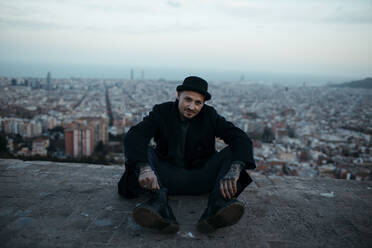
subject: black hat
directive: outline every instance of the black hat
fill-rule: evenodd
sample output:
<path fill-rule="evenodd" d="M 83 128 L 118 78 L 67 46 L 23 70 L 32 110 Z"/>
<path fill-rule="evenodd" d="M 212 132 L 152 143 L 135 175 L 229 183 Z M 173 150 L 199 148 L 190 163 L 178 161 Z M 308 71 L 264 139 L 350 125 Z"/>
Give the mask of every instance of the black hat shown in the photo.
<path fill-rule="evenodd" d="M 177 91 L 185 91 L 189 90 L 190 91 L 194 91 L 204 95 L 206 101 L 211 99 L 211 95 L 207 92 L 208 88 L 208 83 L 203 79 L 199 77 L 195 76 L 190 76 L 186 78 L 185 78 L 182 85 L 180 85 L 177 87 Z"/>

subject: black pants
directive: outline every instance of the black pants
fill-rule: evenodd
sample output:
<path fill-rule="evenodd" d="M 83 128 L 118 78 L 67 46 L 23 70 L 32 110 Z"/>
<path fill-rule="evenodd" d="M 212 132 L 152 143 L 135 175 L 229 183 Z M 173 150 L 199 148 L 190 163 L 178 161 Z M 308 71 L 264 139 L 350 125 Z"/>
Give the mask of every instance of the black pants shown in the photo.
<path fill-rule="evenodd" d="M 148 155 L 149 163 L 155 172 L 160 186 L 162 190 L 166 190 L 171 195 L 199 195 L 209 193 L 219 194 L 220 182 L 230 168 L 232 160 L 230 147 L 227 147 L 215 154 L 207 161 L 203 167 L 195 169 L 187 169 L 174 167 L 166 161 L 159 159 L 153 148 L 149 148 Z M 145 189 L 141 188 L 138 182 L 138 176 L 132 168 L 132 170 L 127 168 L 124 174 L 118 184 L 118 190 L 120 194 L 127 198 L 134 198 L 143 193 L 145 193 Z M 240 175 L 237 185 L 237 197 L 252 181 L 252 180 L 244 169 L 240 174 Z"/>

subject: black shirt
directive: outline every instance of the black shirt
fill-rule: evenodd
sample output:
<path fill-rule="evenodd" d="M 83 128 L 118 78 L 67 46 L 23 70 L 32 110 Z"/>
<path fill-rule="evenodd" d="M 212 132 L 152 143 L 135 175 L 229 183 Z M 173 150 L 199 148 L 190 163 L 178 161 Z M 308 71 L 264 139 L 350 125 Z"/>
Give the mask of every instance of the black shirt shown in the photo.
<path fill-rule="evenodd" d="M 183 168 L 185 167 L 184 160 L 185 149 L 186 137 L 188 129 L 190 124 L 188 120 L 182 121 L 181 119 L 179 122 L 180 131 L 179 136 L 180 134 L 179 141 L 177 144 L 176 152 L 174 160 L 174 166 L 176 167 Z"/>

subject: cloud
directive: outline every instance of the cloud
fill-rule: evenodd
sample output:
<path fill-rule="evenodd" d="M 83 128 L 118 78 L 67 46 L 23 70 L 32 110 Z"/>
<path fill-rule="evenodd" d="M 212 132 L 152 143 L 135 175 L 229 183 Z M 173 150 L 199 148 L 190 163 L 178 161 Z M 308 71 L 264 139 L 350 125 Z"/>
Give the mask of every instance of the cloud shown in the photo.
<path fill-rule="evenodd" d="M 181 5 L 179 2 L 168 0 L 167 3 L 168 5 L 174 8 L 178 8 L 182 6 Z"/>
<path fill-rule="evenodd" d="M 180 33 L 207 30 L 211 32 L 219 32 L 243 30 L 252 30 L 252 26 L 266 28 L 278 24 L 284 27 L 306 24 L 308 26 L 345 25 L 372 24 L 372 3 L 360 0 L 351 1 L 337 0 L 321 0 L 305 1 L 283 0 L 231 0 L 227 1 L 219 0 L 164 0 L 163 4 L 153 3 L 149 4 L 148 0 L 109 0 L 105 1 L 95 0 L 66 0 L 62 1 L 42 0 L 1 0 L 0 5 L 0 27 L 5 28 L 52 30 L 82 30 L 92 32 L 115 32 L 132 34 L 176 32 Z M 179 8 L 175 12 L 174 8 Z"/>
<path fill-rule="evenodd" d="M 13 28 L 20 28 L 36 30 L 51 29 L 55 30 L 56 29 L 69 29 L 67 30 L 75 29 L 75 26 L 71 25 L 64 24 L 52 22 L 41 21 L 35 20 L 15 19 L 0 18 L 0 27 Z"/>
<path fill-rule="evenodd" d="M 248 1 L 235 0 L 236 1 L 219 2 L 218 7 L 221 13 L 225 13 L 233 18 L 236 18 L 251 22 L 276 23 L 295 23 L 328 24 L 343 24 L 372 23 L 372 1 L 366 1 L 362 0 L 356 1 L 328 0 L 298 1 L 290 0 L 272 1 L 266 0 L 254 1 L 256 0 Z"/>
<path fill-rule="evenodd" d="M 185 32 L 198 32 L 209 29 L 201 24 L 188 24 L 170 23 L 165 25 L 153 23 L 155 24 L 146 23 L 139 25 L 134 26 L 129 24 L 118 24 L 109 26 L 105 25 L 96 25 L 82 24 L 78 25 L 66 24 L 55 22 L 34 20 L 20 19 L 8 19 L 0 17 L 0 28 L 16 29 L 33 30 L 42 30 L 49 31 L 47 30 L 60 31 L 77 31 L 81 32 L 84 31 L 96 33 L 103 33 L 107 32 L 117 34 L 167 34 Z"/>
<path fill-rule="evenodd" d="M 325 22 L 333 23 L 350 24 L 372 24 L 372 5 L 368 6 L 365 6 L 365 8 L 360 7 L 360 8 L 352 7 L 354 6 L 349 6 L 345 7 L 339 6 L 336 11 L 333 11 L 330 15 L 323 18 L 324 23 Z"/>
<path fill-rule="evenodd" d="M 113 0 L 104 2 L 95 0 L 89 1 L 81 0 L 73 1 L 69 0 L 61 1 L 47 1 L 37 0 L 30 2 L 19 0 L 14 0 L 14 2 L 9 1 L 0 3 L 0 7 L 5 7 L 0 10 L 0 28 L 7 28 L 40 30 L 67 31 L 110 32 L 114 33 L 141 34 L 148 32 L 149 34 L 170 32 L 175 33 L 205 30 L 211 26 L 196 16 L 192 19 L 188 18 L 191 14 L 185 10 L 174 12 L 173 8 L 182 6 L 180 2 L 175 0 L 164 2 L 168 4 L 151 4 L 150 6 L 148 1 L 134 0 L 125 1 Z M 172 5 L 172 9 L 168 8 Z"/>

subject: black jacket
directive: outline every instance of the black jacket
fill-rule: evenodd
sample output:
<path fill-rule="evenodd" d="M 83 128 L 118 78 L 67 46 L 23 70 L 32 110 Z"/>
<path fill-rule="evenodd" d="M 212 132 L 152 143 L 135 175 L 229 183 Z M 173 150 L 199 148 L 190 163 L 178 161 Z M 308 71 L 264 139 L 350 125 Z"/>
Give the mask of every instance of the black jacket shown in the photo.
<path fill-rule="evenodd" d="M 185 168 L 197 168 L 203 166 L 204 162 L 216 152 L 215 147 L 215 138 L 219 136 L 225 143 L 229 145 L 232 151 L 232 161 L 243 161 L 246 169 L 253 169 L 256 167 L 253 156 L 253 150 L 252 143 L 245 132 L 235 126 L 217 113 L 214 108 L 205 104 L 199 114 L 190 120 L 190 125 L 186 136 L 185 153 Z M 126 166 L 133 169 L 137 163 L 147 163 L 148 146 L 149 142 L 153 137 L 156 144 L 155 150 L 160 158 L 172 162 L 175 156 L 177 144 L 180 131 L 179 120 L 178 100 L 174 102 L 167 102 L 154 106 L 151 112 L 139 123 L 131 128 L 124 138 L 124 145 L 126 161 Z"/>

